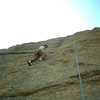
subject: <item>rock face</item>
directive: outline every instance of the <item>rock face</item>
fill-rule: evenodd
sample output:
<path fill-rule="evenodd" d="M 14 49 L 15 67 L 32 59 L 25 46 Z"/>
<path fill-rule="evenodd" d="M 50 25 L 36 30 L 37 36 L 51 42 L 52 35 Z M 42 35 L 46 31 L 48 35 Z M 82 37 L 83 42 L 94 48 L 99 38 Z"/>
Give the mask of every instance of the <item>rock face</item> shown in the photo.
<path fill-rule="evenodd" d="M 11 47 L 8 49 L 0 50 L 0 100 L 82 100 L 81 93 L 80 85 L 77 66 L 76 61 L 75 51 L 76 49 L 76 54 L 78 57 L 78 63 L 80 70 L 80 74 L 81 76 L 85 100 L 100 100 L 100 28 L 94 28 L 93 30 L 89 30 L 75 33 L 74 35 L 65 37 L 57 38 L 49 40 L 36 43 L 29 43 L 15 46 Z M 35 61 L 31 67 L 27 65 L 27 61 L 32 58 L 33 54 L 33 52 L 42 44 L 48 44 L 49 46 L 47 52 L 49 55 L 45 61 Z"/>

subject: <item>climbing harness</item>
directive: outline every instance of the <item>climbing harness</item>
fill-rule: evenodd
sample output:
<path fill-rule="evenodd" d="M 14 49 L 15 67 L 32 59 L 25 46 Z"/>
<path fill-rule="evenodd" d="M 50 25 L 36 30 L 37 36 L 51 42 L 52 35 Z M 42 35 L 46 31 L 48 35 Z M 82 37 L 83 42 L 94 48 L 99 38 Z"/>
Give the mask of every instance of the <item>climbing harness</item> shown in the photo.
<path fill-rule="evenodd" d="M 77 44 L 75 40 L 74 36 L 73 34 L 73 39 L 74 51 L 76 62 L 77 67 L 77 71 L 79 78 L 80 86 L 81 92 L 82 100 L 84 100 L 84 93 L 83 89 L 81 76 L 80 71 L 78 58 L 76 47 L 76 43 Z"/>

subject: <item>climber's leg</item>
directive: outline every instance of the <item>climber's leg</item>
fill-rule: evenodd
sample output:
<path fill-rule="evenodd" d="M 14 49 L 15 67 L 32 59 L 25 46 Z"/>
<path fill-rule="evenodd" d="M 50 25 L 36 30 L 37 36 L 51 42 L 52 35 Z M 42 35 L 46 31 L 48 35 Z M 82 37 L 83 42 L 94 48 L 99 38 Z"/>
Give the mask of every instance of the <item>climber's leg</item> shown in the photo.
<path fill-rule="evenodd" d="M 31 66 L 33 62 L 37 60 L 39 57 L 35 55 L 32 59 L 28 61 L 29 66 Z"/>
<path fill-rule="evenodd" d="M 47 54 L 45 52 L 43 55 L 39 57 L 39 60 L 45 60 L 47 56 Z"/>

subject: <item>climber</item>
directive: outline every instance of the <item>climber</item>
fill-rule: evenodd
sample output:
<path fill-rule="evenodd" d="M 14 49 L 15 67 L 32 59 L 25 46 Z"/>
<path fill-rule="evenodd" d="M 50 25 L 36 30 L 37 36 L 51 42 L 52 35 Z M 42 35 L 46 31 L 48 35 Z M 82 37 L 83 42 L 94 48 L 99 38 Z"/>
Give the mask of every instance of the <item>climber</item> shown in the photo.
<path fill-rule="evenodd" d="M 31 66 L 32 64 L 32 62 L 36 61 L 38 59 L 40 60 L 38 61 L 45 60 L 45 58 L 46 58 L 48 54 L 46 52 L 47 47 L 48 49 L 48 45 L 41 45 L 38 50 L 34 52 L 34 57 L 30 60 L 28 61 L 28 65 Z"/>

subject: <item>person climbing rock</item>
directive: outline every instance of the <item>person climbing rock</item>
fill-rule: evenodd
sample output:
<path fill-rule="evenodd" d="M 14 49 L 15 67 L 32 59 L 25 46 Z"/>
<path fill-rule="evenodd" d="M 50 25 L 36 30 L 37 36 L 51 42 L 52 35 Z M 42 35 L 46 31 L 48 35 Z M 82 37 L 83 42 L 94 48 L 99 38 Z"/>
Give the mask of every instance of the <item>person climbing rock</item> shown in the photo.
<path fill-rule="evenodd" d="M 28 65 L 31 66 L 33 62 L 37 60 L 38 59 L 40 60 L 38 61 L 45 60 L 48 54 L 46 52 L 47 47 L 48 49 L 48 45 L 41 45 L 37 51 L 36 50 L 32 59 L 28 61 Z"/>

